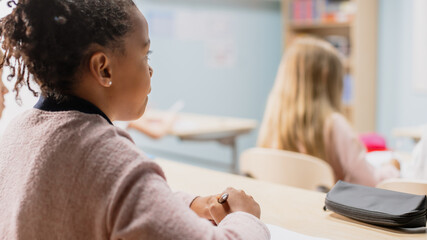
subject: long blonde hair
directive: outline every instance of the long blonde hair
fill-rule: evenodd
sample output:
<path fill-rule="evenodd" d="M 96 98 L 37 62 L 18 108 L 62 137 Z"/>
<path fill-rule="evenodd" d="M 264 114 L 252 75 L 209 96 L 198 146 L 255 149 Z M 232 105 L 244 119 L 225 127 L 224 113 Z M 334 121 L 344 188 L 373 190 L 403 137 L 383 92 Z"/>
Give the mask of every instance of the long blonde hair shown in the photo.
<path fill-rule="evenodd" d="M 326 160 L 324 140 L 324 124 L 328 116 L 332 113 L 341 111 L 341 100 L 343 84 L 343 68 L 341 56 L 333 46 L 325 41 L 309 37 L 304 37 L 296 39 L 286 52 L 281 62 L 273 88 L 269 96 L 263 121 L 258 138 L 258 147 L 273 148 L 306 153 Z"/>

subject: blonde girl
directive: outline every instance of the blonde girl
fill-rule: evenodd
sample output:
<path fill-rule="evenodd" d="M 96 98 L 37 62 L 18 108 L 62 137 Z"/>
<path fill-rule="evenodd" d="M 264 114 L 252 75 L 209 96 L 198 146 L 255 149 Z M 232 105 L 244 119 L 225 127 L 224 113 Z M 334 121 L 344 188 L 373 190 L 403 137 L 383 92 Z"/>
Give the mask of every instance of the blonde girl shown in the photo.
<path fill-rule="evenodd" d="M 269 97 L 258 140 L 259 147 L 280 149 L 304 153 L 323 159 L 331 165 L 334 171 L 336 179 L 372 186 L 387 178 L 399 176 L 399 172 L 391 165 L 384 166 L 380 169 L 375 169 L 365 161 L 365 150 L 357 135 L 341 112 L 341 101 L 344 71 L 341 57 L 332 45 L 322 40 L 309 37 L 297 38 L 292 46 L 287 50 L 280 65 L 275 83 Z"/>

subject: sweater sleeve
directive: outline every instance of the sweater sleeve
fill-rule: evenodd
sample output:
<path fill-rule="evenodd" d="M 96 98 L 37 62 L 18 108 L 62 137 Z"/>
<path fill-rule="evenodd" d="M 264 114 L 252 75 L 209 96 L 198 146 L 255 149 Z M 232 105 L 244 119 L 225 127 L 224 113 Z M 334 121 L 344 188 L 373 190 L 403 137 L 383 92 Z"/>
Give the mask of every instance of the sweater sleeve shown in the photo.
<path fill-rule="evenodd" d="M 332 127 L 331 125 L 332 133 L 333 145 L 335 148 L 336 155 L 343 171 L 344 178 L 343 180 L 348 182 L 370 186 L 375 186 L 380 182 L 386 179 L 400 176 L 398 171 L 395 167 L 390 164 L 383 165 L 379 168 L 375 168 L 366 161 L 366 150 L 356 133 L 345 118 L 339 114 L 334 114 L 332 117 Z"/>
<path fill-rule="evenodd" d="M 258 219 L 254 216 L 240 212 L 229 214 L 217 227 L 212 225 L 208 220 L 200 218 L 189 208 L 190 195 L 185 195 L 173 193 L 162 176 L 162 172 L 159 166 L 151 162 L 144 161 L 133 167 L 130 167 L 124 172 L 111 197 L 109 206 L 107 210 L 107 229 L 111 240 L 155 239 L 159 240 L 174 239 L 222 240 L 233 239 L 249 240 L 254 239 L 258 240 L 269 239 L 270 235 L 266 226 Z"/>
<path fill-rule="evenodd" d="M 184 202 L 185 205 L 189 207 L 190 207 L 190 206 L 193 201 L 197 196 L 185 192 L 177 191 L 178 192 L 174 192 L 175 197 L 179 199 Z"/>

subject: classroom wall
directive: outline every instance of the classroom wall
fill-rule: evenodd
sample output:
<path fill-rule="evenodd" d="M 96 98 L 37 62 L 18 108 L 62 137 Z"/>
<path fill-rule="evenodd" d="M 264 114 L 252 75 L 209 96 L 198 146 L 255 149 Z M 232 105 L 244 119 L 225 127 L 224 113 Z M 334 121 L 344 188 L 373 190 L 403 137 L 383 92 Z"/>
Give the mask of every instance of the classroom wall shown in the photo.
<path fill-rule="evenodd" d="M 414 0 L 380 0 L 379 17 L 378 72 L 377 130 L 387 138 L 389 146 L 406 151 L 410 151 L 413 145 L 403 139 L 396 139 L 391 135 L 392 129 L 397 127 L 417 125 L 427 123 L 427 92 L 421 92 L 414 88 L 412 69 L 412 46 L 413 20 L 412 16 Z"/>
<path fill-rule="evenodd" d="M 278 2 L 257 0 L 247 1 L 234 0 L 226 1 L 205 1 L 163 0 L 159 1 L 141 0 L 136 2 L 149 22 L 152 45 L 151 65 L 154 69 L 149 105 L 161 109 L 166 109 L 179 100 L 185 101 L 184 112 L 255 119 L 261 122 L 267 96 L 272 86 L 280 59 L 282 36 L 280 6 Z M 153 141 L 136 132 L 131 132 L 138 146 L 153 155 L 180 160 L 202 165 L 207 164 L 216 167 L 225 167 L 230 163 L 231 153 L 229 149 L 216 143 L 208 142 L 182 142 L 174 137 L 167 137 L 161 140 Z M 258 128 L 250 134 L 238 138 L 238 147 L 240 151 L 255 145 Z"/>

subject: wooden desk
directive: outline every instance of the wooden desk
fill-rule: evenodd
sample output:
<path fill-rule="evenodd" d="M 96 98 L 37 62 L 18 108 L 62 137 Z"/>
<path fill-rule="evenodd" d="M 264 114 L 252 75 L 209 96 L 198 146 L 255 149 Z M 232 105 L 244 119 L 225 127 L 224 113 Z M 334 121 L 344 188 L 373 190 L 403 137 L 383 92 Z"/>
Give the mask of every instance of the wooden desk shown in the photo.
<path fill-rule="evenodd" d="M 338 240 L 382 240 L 397 239 L 401 240 L 410 239 L 414 240 L 419 239 L 427 239 L 427 235 L 424 229 L 422 233 L 409 233 L 362 223 L 340 216 L 332 212 L 323 212 L 325 194 L 255 180 L 235 175 L 224 173 L 214 171 L 192 166 L 160 159 L 154 160 L 160 164 L 165 172 L 168 182 L 172 189 L 176 190 L 180 190 L 198 195 L 208 195 L 220 193 L 228 186 L 243 189 L 257 200 L 261 207 L 261 219 L 266 223 L 277 225 L 293 231 L 312 236 Z"/>
<path fill-rule="evenodd" d="M 406 127 L 405 127 L 393 129 L 392 134 L 397 137 L 406 137 L 411 138 L 416 142 L 420 140 L 422 136 L 423 132 L 427 131 L 427 125 L 420 125 L 422 126 Z"/>
<path fill-rule="evenodd" d="M 177 118 L 169 134 L 177 137 L 182 140 L 191 141 L 215 141 L 230 148 L 232 152 L 232 158 L 231 171 L 237 173 L 238 154 L 236 145 L 237 137 L 243 134 L 248 133 L 258 126 L 256 120 L 247 119 L 224 117 L 213 116 L 185 113 L 177 113 Z M 154 110 L 150 110 L 145 116 L 149 118 L 164 118 L 167 112 Z"/>

